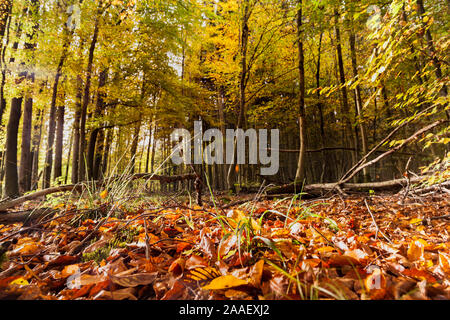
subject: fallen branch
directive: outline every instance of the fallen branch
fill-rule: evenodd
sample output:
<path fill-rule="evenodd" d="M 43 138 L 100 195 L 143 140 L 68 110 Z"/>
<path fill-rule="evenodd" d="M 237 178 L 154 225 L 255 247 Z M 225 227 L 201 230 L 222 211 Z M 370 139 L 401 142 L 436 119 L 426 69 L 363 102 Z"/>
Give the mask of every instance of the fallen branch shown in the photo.
<path fill-rule="evenodd" d="M 32 193 L 26 195 L 18 198 L 6 201 L 0 203 L 0 213 L 17 206 L 25 202 L 33 200 L 44 197 L 48 195 L 56 193 L 69 192 L 82 192 L 84 188 L 89 185 L 103 185 L 119 179 L 124 179 L 124 176 L 114 177 L 105 180 L 88 182 L 78 184 L 74 185 L 67 185 L 54 187 L 42 190 Z M 175 176 L 170 176 L 154 175 L 146 173 L 147 174 L 136 174 L 129 177 L 125 177 L 126 180 L 135 181 L 133 180 L 144 179 L 155 181 L 159 181 L 162 183 L 170 183 L 180 181 L 191 180 L 196 179 L 196 174 L 190 174 Z"/>
<path fill-rule="evenodd" d="M 370 161 L 365 163 L 364 164 L 365 160 L 353 170 L 337 183 L 337 185 L 341 185 L 349 181 L 360 172 L 364 169 L 378 162 L 384 158 L 392 154 L 401 149 L 411 142 L 417 140 L 420 136 L 429 131 L 442 124 L 448 122 L 445 120 L 439 120 L 417 131 L 413 135 L 406 139 L 400 144 Z M 367 159 L 368 155 L 363 158 Z"/>
<path fill-rule="evenodd" d="M 292 183 L 285 185 L 268 189 L 266 194 L 275 194 L 298 193 L 302 192 L 310 196 L 322 196 L 325 192 L 333 191 L 336 187 L 337 183 L 331 183 L 306 185 L 302 189 L 302 185 L 298 183 Z M 379 191 L 399 191 L 409 184 L 407 178 L 400 179 L 381 182 L 365 183 L 348 183 L 340 184 L 340 188 L 344 191 L 366 191 L 370 190 Z M 410 183 L 417 183 L 423 180 L 426 177 L 418 177 L 410 179 Z"/>
<path fill-rule="evenodd" d="M 40 209 L 32 210 L 12 213 L 4 214 L 0 214 L 0 224 L 8 225 L 16 223 L 23 223 L 27 225 L 31 224 L 32 222 L 53 214 L 57 211 L 47 208 L 42 208 Z"/>

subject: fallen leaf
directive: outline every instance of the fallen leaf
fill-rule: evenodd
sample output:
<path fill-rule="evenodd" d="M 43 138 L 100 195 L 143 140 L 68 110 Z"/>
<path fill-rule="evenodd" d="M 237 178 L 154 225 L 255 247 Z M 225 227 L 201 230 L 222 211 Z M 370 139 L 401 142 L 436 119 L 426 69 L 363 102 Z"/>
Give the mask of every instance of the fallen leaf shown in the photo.
<path fill-rule="evenodd" d="M 249 278 L 248 282 L 255 287 L 260 287 L 262 276 L 264 268 L 264 260 L 260 260 L 254 265 L 250 268 L 249 277 Z"/>
<path fill-rule="evenodd" d="M 424 251 L 425 245 L 422 241 L 418 240 L 412 240 L 410 244 L 407 252 L 407 256 L 410 261 L 416 261 L 424 259 Z"/>
<path fill-rule="evenodd" d="M 248 281 L 243 280 L 236 277 L 232 275 L 226 275 L 217 278 L 213 280 L 207 285 L 202 287 L 203 289 L 208 290 L 220 290 L 233 288 L 248 284 Z"/>
<path fill-rule="evenodd" d="M 19 277 L 21 278 L 18 278 L 10 282 L 9 285 L 26 286 L 30 285 L 29 284 L 29 282 L 25 279 L 23 277 Z"/>
<path fill-rule="evenodd" d="M 178 258 L 180 259 L 175 260 L 170 266 L 168 270 L 172 275 L 177 276 L 181 275 L 183 272 L 185 267 L 186 261 L 182 258 Z"/>
<path fill-rule="evenodd" d="M 165 293 L 165 295 L 160 299 L 163 300 L 176 300 L 182 297 L 186 289 L 186 288 L 182 282 L 180 281 L 176 281 L 171 289 Z"/>
<path fill-rule="evenodd" d="M 109 276 L 112 282 L 121 286 L 126 287 L 135 287 L 141 285 L 148 285 L 154 282 L 157 276 L 157 275 L 156 271 L 155 273 L 140 273 L 131 275 L 119 276 L 115 276 L 110 274 Z"/>
<path fill-rule="evenodd" d="M 112 291 L 114 292 L 102 290 L 96 294 L 93 298 L 95 300 L 137 300 L 137 299 L 134 294 L 135 290 L 132 288 L 126 288 L 118 290 Z"/>
<path fill-rule="evenodd" d="M 450 274 L 450 257 L 448 254 L 441 252 L 439 252 L 439 264 L 442 269 L 445 273 Z"/>

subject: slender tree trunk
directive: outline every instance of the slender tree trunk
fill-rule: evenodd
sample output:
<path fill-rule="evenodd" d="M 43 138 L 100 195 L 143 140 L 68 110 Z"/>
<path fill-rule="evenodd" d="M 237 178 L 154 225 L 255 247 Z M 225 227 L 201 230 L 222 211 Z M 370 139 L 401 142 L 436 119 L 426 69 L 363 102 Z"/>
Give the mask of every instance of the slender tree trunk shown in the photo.
<path fill-rule="evenodd" d="M 47 145 L 44 170 L 43 188 L 45 189 L 50 187 L 51 183 L 51 177 L 53 162 L 53 150 L 55 137 L 56 121 L 56 108 L 58 92 L 59 81 L 60 81 L 62 69 L 66 59 L 68 51 L 72 38 L 72 34 L 64 27 L 64 38 L 63 49 L 57 68 L 52 91 L 52 98 L 50 108 L 49 124 Z"/>
<path fill-rule="evenodd" d="M 32 153 L 33 158 L 32 161 L 32 170 L 31 187 L 32 191 L 36 189 L 38 185 L 39 169 L 39 165 L 40 147 L 41 143 L 42 131 L 44 119 L 44 112 L 39 109 L 36 117 L 38 120 L 35 125 L 33 130 Z"/>
<path fill-rule="evenodd" d="M 141 121 L 140 121 L 136 124 L 133 136 L 133 139 L 131 147 L 131 174 L 135 173 L 135 166 L 137 155 L 137 150 L 139 139 L 140 132 L 141 126 Z"/>
<path fill-rule="evenodd" d="M 94 128 L 91 132 L 89 140 L 87 157 L 88 173 L 88 179 L 95 178 L 96 175 L 98 175 L 98 171 L 94 175 L 96 158 L 100 155 L 96 154 L 96 149 L 97 141 L 101 141 L 101 145 L 99 150 L 101 159 L 104 138 L 103 129 L 99 128 Z M 99 79 L 99 83 L 97 93 L 97 101 L 95 110 L 94 114 L 94 118 L 100 118 L 105 107 L 104 103 L 104 99 L 106 95 L 103 91 L 106 84 L 107 78 L 108 68 L 100 72 Z M 96 138 L 100 135 L 100 139 Z"/>
<path fill-rule="evenodd" d="M 347 148 L 351 146 L 352 134 L 352 127 L 350 117 L 350 111 L 348 99 L 348 94 L 346 85 L 346 79 L 344 65 L 342 50 L 341 38 L 339 24 L 339 18 L 340 16 L 338 10 L 336 9 L 334 14 L 335 16 L 335 26 L 336 48 L 338 61 L 339 77 L 341 86 L 342 102 L 342 109 L 341 114 L 344 124 L 344 144 Z M 352 161 L 355 162 L 356 160 L 356 156 L 353 151 L 352 156 Z"/>
<path fill-rule="evenodd" d="M 153 134 L 154 130 L 154 126 L 153 122 L 151 123 L 150 124 L 150 128 L 149 139 L 147 149 L 146 164 L 145 169 L 145 173 L 149 173 L 150 158 L 152 141 Z"/>
<path fill-rule="evenodd" d="M 96 148 L 94 160 L 93 177 L 94 180 L 99 180 L 103 178 L 102 171 L 103 173 L 102 164 L 102 158 L 104 153 L 105 145 L 104 146 L 105 140 L 105 134 L 104 130 L 99 130 L 99 132 L 97 138 Z"/>
<path fill-rule="evenodd" d="M 157 141 L 156 137 L 157 129 L 158 129 L 156 125 L 155 123 L 155 126 L 154 135 L 153 139 L 151 155 L 151 159 L 150 172 L 153 173 L 154 173 L 155 157 L 156 150 L 157 146 Z"/>
<path fill-rule="evenodd" d="M 23 120 L 22 131 L 21 154 L 20 162 L 19 175 L 19 182 L 20 192 L 23 193 L 30 191 L 31 187 L 32 165 L 31 143 L 32 129 L 33 98 L 27 97 L 24 104 Z"/>
<path fill-rule="evenodd" d="M 366 155 L 368 151 L 366 130 L 362 116 L 362 110 L 363 102 L 362 104 L 361 92 L 358 84 L 355 88 L 354 94 L 355 98 L 356 110 L 358 118 L 359 129 L 361 134 L 361 138 L 362 154 Z M 351 55 L 353 74 L 354 77 L 357 78 L 359 77 L 358 72 L 357 58 L 356 51 L 356 37 L 352 29 L 350 32 L 349 38 Z M 364 182 L 368 182 L 370 179 L 368 168 L 363 169 Z"/>
<path fill-rule="evenodd" d="M 220 124 L 220 129 L 223 137 L 227 136 L 226 135 L 226 128 L 225 130 L 226 124 L 225 115 L 224 111 L 225 107 L 225 97 L 224 99 L 225 94 L 223 86 L 221 86 L 219 90 L 218 97 L 218 109 Z M 227 166 L 224 162 L 224 164 L 219 165 L 220 169 L 220 188 L 223 190 L 227 189 L 226 188 Z M 224 151 L 226 146 L 225 144 L 225 140 L 224 138 L 222 142 L 223 144 L 223 149 Z"/>
<path fill-rule="evenodd" d="M 22 97 L 16 97 L 12 99 L 8 124 L 7 129 L 6 144 L 5 167 L 5 181 L 4 196 L 10 198 L 15 198 L 20 196 L 18 180 L 17 155 L 17 145 L 18 131 L 20 122 L 21 114 Z"/>
<path fill-rule="evenodd" d="M 98 38 L 99 31 L 100 13 L 100 6 L 99 8 L 96 17 L 93 36 L 90 46 L 89 50 L 89 54 L 87 67 L 85 84 L 81 110 L 80 131 L 80 144 L 78 162 L 79 160 L 79 168 L 78 177 L 80 181 L 83 181 L 85 177 L 85 161 L 87 161 L 86 156 L 86 125 L 87 109 L 89 104 L 90 96 L 90 90 L 92 74 L 94 54 Z"/>
<path fill-rule="evenodd" d="M 63 176 L 62 175 L 62 163 L 63 149 L 64 127 L 65 106 L 61 106 L 57 108 L 56 117 L 57 115 L 57 124 L 56 135 L 55 150 L 54 173 L 54 181 Z"/>
<path fill-rule="evenodd" d="M 73 149 L 72 170 L 71 180 L 74 185 L 79 182 L 79 171 L 80 137 L 80 128 L 81 112 L 82 90 L 82 82 L 81 75 L 77 75 L 77 90 L 75 108 L 75 113 L 73 127 L 73 134 L 74 136 L 72 145 Z"/>
<path fill-rule="evenodd" d="M 243 0 L 243 16 L 241 26 L 240 49 L 240 53 L 241 57 L 240 66 L 241 69 L 239 83 L 239 112 L 237 124 L 236 129 L 240 129 L 245 126 L 246 102 L 246 84 L 248 67 L 247 62 L 248 41 L 249 37 L 249 28 L 248 23 L 250 16 L 249 0 Z M 238 168 L 237 161 L 237 139 L 234 139 L 233 151 L 234 155 L 234 159 L 233 164 L 231 164 L 229 168 L 227 177 L 228 187 L 234 191 L 235 191 L 236 173 L 236 169 Z"/>
<path fill-rule="evenodd" d="M 437 79 L 442 80 L 443 78 L 441 63 L 437 55 L 430 29 L 431 28 L 427 28 L 425 33 L 425 37 L 427 44 L 427 51 L 428 51 L 432 61 L 435 68 L 435 74 Z M 419 15 L 424 16 L 426 12 L 423 2 L 423 0 L 416 0 L 417 8 Z M 446 84 L 444 83 L 440 93 L 441 96 L 446 97 L 448 94 L 448 90 Z M 447 114 L 450 114 L 450 113 L 447 109 Z"/>
<path fill-rule="evenodd" d="M 302 13 L 302 0 L 298 1 L 299 8 L 297 14 L 297 29 L 298 53 L 299 87 L 299 125 L 300 147 L 296 176 L 296 180 L 302 183 L 305 179 L 305 171 L 306 149 L 306 126 L 305 103 L 305 81 L 304 58 L 303 46 Z"/>
<path fill-rule="evenodd" d="M 20 196 L 19 181 L 18 168 L 17 153 L 18 141 L 17 141 L 22 109 L 23 96 L 23 92 L 20 92 L 17 97 L 12 98 L 10 112 L 10 118 L 8 122 L 6 140 L 5 169 L 5 184 L 4 195 L 7 197 L 14 198 Z M 19 46 L 19 40 L 22 34 L 22 20 L 17 21 L 16 40 L 13 44 L 12 48 L 13 52 L 16 52 Z M 14 83 L 20 85 L 27 78 L 27 71 L 21 71 Z M 23 11 L 24 16 L 29 12 L 29 8 L 27 7 Z M 13 55 L 10 59 L 10 63 L 15 62 L 15 58 Z M 23 63 L 21 67 L 25 70 Z M 31 4 L 35 4 L 34 0 Z"/>
<path fill-rule="evenodd" d="M 320 124 L 320 128 L 322 143 L 322 147 L 325 147 L 324 138 L 325 134 L 325 130 L 323 110 L 323 105 L 321 101 L 320 87 L 321 87 L 320 81 L 321 67 L 321 54 L 323 38 L 323 32 L 321 32 L 319 41 L 318 54 L 317 62 L 316 79 L 316 85 L 318 105 Z"/>
<path fill-rule="evenodd" d="M 22 131 L 22 135 L 21 156 L 19 172 L 19 186 L 21 193 L 28 192 L 31 188 L 32 162 L 31 145 L 32 125 L 33 103 L 32 93 L 27 93 L 24 105 L 24 113 Z M 35 40 L 36 35 L 39 28 L 36 18 L 32 15 L 35 14 L 38 8 L 38 0 L 31 0 L 31 6 L 32 10 L 31 15 L 33 22 L 33 24 L 31 32 L 27 34 L 27 39 L 23 49 L 31 52 L 31 61 L 34 61 L 34 52 L 36 47 Z M 27 78 L 32 88 L 35 78 L 34 73 L 27 74 Z M 33 69 L 33 62 L 30 62 L 30 69 Z"/>
<path fill-rule="evenodd" d="M 323 107 L 321 95 L 320 91 L 321 85 L 321 77 L 320 79 L 321 71 L 321 60 L 323 37 L 323 32 L 321 32 L 319 40 L 317 63 L 316 76 L 315 74 L 316 80 L 316 90 L 317 104 L 319 116 L 319 122 L 321 141 L 321 148 L 325 148 L 326 144 L 325 139 L 325 127 L 324 120 Z M 326 175 L 326 162 L 325 151 L 321 151 L 321 159 L 322 165 L 320 177 L 320 181 L 322 184 Z"/>
<path fill-rule="evenodd" d="M 3 115 L 5 111 L 6 107 L 6 100 L 4 96 L 4 88 L 6 81 L 6 77 L 5 58 L 6 48 L 9 42 L 8 38 L 5 45 L 3 45 L 5 36 L 8 32 L 10 23 L 10 17 L 12 6 L 12 0 L 5 0 L 0 3 L 0 51 L 1 55 L 0 62 L 0 68 L 2 71 L 2 77 L 0 85 L 0 126 L 2 126 L 3 119 Z"/>
<path fill-rule="evenodd" d="M 108 167 L 110 156 L 111 147 L 113 140 L 113 138 L 114 128 L 109 128 L 106 135 L 105 146 L 103 155 L 103 159 L 101 171 L 102 177 L 106 176 L 108 171 Z"/>
<path fill-rule="evenodd" d="M 71 147 L 73 143 L 74 134 L 73 129 L 70 137 L 69 148 L 66 165 L 66 168 L 64 176 L 64 184 L 66 185 L 68 184 L 69 170 L 71 158 L 72 152 L 72 147 Z"/>

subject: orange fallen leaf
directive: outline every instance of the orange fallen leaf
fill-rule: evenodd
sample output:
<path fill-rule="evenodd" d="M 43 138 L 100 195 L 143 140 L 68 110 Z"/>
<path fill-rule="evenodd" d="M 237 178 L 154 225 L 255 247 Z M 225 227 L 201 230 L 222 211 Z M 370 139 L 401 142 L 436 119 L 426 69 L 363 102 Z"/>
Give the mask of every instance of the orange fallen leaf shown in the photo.
<path fill-rule="evenodd" d="M 439 264 L 442 269 L 445 273 L 450 274 L 450 257 L 448 254 L 441 252 L 439 252 Z"/>
<path fill-rule="evenodd" d="M 168 270 L 172 275 L 177 276 L 181 275 L 183 272 L 185 267 L 186 261 L 182 258 L 178 258 L 171 264 Z"/>
<path fill-rule="evenodd" d="M 61 275 L 64 279 L 65 278 L 80 272 L 80 269 L 78 264 L 73 264 L 75 265 L 70 265 L 63 267 L 65 268 L 61 271 Z"/>
<path fill-rule="evenodd" d="M 437 281 L 436 280 L 431 274 L 426 271 L 417 269 L 418 268 L 413 268 L 411 269 L 405 269 L 407 270 L 403 271 L 403 274 L 419 280 L 425 280 L 430 283 L 434 283 Z"/>
<path fill-rule="evenodd" d="M 424 253 L 425 245 L 422 241 L 418 240 L 413 240 L 409 245 L 408 252 L 407 250 L 407 255 L 408 259 L 412 261 L 416 261 L 424 259 Z"/>

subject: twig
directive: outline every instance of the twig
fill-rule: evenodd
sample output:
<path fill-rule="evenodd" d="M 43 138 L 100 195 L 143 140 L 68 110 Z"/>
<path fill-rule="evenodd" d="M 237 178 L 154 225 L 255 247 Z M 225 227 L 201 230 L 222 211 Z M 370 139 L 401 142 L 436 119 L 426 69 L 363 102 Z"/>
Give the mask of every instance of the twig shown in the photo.
<path fill-rule="evenodd" d="M 146 218 L 144 218 L 144 224 L 145 234 L 146 250 L 146 259 L 149 260 L 150 254 L 149 241 L 148 230 L 147 225 Z"/>
<path fill-rule="evenodd" d="M 412 157 L 410 157 L 406 165 L 405 169 L 405 173 L 407 181 L 407 186 L 405 192 L 405 193 L 402 199 L 401 204 L 404 205 L 406 198 L 407 198 L 410 191 L 411 181 L 410 182 L 409 167 L 410 163 L 412 159 Z"/>
<path fill-rule="evenodd" d="M 364 199 L 365 204 L 371 217 L 374 224 L 377 230 L 376 235 L 375 235 L 377 240 L 378 238 L 378 233 L 379 233 L 390 243 L 392 243 L 392 241 L 382 232 L 377 223 L 369 206 L 367 202 L 367 199 Z"/>

